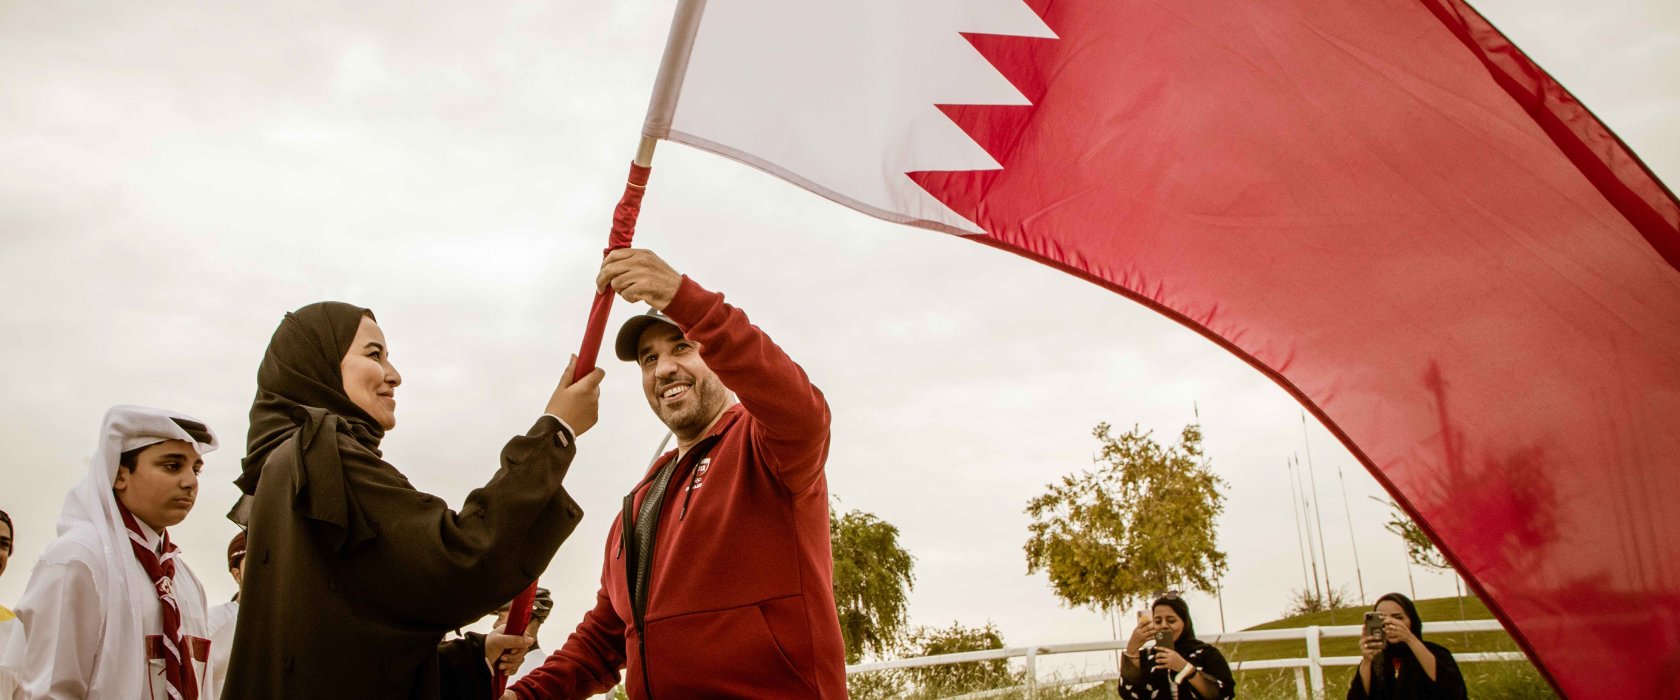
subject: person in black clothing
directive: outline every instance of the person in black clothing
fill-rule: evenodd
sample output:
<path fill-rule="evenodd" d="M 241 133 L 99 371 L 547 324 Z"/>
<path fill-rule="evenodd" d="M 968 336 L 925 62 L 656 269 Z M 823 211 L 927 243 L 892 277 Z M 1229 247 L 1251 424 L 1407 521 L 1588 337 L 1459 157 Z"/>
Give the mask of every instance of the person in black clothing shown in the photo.
<path fill-rule="evenodd" d="M 1179 699 L 1226 700 L 1235 697 L 1236 683 L 1228 664 L 1217 648 L 1196 638 L 1193 623 L 1187 605 L 1176 592 L 1169 592 L 1151 605 L 1152 618 L 1142 619 L 1132 634 L 1122 657 L 1121 678 L 1118 688 L 1119 695 L 1130 700 Z M 1145 643 L 1156 638 L 1157 631 L 1165 631 L 1169 643 L 1146 648 Z"/>
<path fill-rule="evenodd" d="M 1362 637 L 1363 657 L 1346 696 L 1350 700 L 1466 700 L 1467 693 L 1463 678 L 1449 650 L 1443 646 L 1422 640 L 1422 621 L 1413 602 L 1401 593 L 1390 593 L 1379 598 L 1373 609 L 1383 616 L 1383 635 Z"/>
<path fill-rule="evenodd" d="M 459 510 L 413 486 L 404 474 L 383 458 L 382 439 L 396 424 L 396 390 L 403 380 L 390 361 L 390 345 L 370 310 L 336 302 L 322 302 L 284 316 L 258 369 L 242 476 L 236 482 L 248 499 L 231 515 L 249 525 L 241 601 L 223 696 L 243 700 L 310 698 L 379 698 L 431 700 L 457 695 L 456 686 L 468 697 L 492 696 L 490 659 L 503 659 L 496 640 L 477 637 L 439 645 L 446 633 L 483 617 L 538 577 L 583 515 L 562 484 L 576 453 L 576 439 L 596 423 L 600 370 L 571 383 L 571 367 L 528 432 L 510 439 L 484 486 L 468 494 Z"/>

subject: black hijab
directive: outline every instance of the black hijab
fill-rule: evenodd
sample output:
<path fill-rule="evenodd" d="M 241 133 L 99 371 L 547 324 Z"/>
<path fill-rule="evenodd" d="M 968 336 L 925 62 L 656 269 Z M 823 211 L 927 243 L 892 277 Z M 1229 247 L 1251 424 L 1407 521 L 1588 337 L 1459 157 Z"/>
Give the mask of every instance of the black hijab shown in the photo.
<path fill-rule="evenodd" d="M 1176 594 L 1156 599 L 1151 605 L 1151 611 L 1158 606 L 1168 606 L 1183 623 L 1183 629 L 1173 644 L 1174 651 L 1189 660 L 1192 654 L 1207 649 L 1210 653 L 1202 654 L 1196 662 L 1201 670 L 1216 681 L 1221 690 L 1219 697 L 1224 698 L 1235 697 L 1235 679 L 1223 655 L 1218 652 L 1217 648 L 1196 638 L 1193 620 L 1186 602 Z M 1149 682 L 1155 682 L 1152 677 Z"/>
<path fill-rule="evenodd" d="M 1421 641 L 1423 637 L 1423 623 L 1412 600 L 1402 594 L 1396 592 L 1381 596 L 1373 605 L 1372 610 L 1376 610 L 1376 606 L 1385 601 L 1394 602 L 1402 608 L 1408 619 L 1411 633 Z M 1390 656 L 1399 654 L 1412 655 L 1410 647 L 1404 643 L 1397 643 L 1393 644 L 1386 644 L 1383 653 Z"/>
<path fill-rule="evenodd" d="M 256 493 L 263 470 L 280 446 L 296 435 L 301 469 L 294 506 L 308 517 L 334 526 L 340 533 L 337 544 L 354 544 L 373 536 L 344 481 L 335 433 L 343 431 L 376 456 L 384 429 L 344 393 L 340 366 L 353 341 L 363 317 L 374 318 L 370 310 L 339 302 L 318 302 L 286 314 L 273 335 L 258 370 L 256 395 L 250 413 L 247 452 L 237 484 L 247 497 Z M 244 502 L 229 517 L 243 524 Z"/>
<path fill-rule="evenodd" d="M 1358 674 L 1354 674 L 1348 698 L 1420 698 L 1428 700 L 1462 700 L 1468 696 L 1464 681 L 1450 650 L 1440 645 L 1423 640 L 1423 622 L 1413 601 L 1400 593 L 1390 593 L 1380 597 L 1373 606 L 1388 600 L 1400 606 L 1410 620 L 1409 629 L 1435 657 L 1436 679 L 1430 682 L 1411 647 L 1405 643 L 1387 644 L 1374 660 L 1369 691 L 1365 690 Z"/>

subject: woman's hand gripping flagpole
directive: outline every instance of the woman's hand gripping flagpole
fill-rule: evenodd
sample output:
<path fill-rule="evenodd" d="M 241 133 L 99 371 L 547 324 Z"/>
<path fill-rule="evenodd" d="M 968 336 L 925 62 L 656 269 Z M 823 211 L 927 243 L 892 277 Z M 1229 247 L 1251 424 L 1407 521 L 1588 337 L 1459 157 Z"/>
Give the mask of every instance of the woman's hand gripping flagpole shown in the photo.
<path fill-rule="evenodd" d="M 636 157 L 631 166 L 625 190 L 615 209 L 607 247 L 603 252 L 603 257 L 615 250 L 630 247 L 633 238 L 642 200 L 651 170 L 651 161 L 657 139 L 644 136 L 641 140 Z M 615 293 L 609 286 L 595 295 L 571 380 L 576 381 L 594 371 L 596 362 Z M 512 601 L 506 626 L 506 634 L 518 636 L 523 635 L 528 626 L 536 590 L 534 581 Z M 502 698 L 507 688 L 507 676 L 498 669 L 493 682 L 494 698 Z"/>

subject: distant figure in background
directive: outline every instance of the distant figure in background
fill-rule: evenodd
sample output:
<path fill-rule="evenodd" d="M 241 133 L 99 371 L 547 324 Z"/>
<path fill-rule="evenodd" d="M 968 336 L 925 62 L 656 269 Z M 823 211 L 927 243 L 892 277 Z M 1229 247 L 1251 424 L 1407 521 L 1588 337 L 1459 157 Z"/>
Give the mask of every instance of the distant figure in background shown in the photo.
<path fill-rule="evenodd" d="M 1362 636 L 1362 658 L 1347 694 L 1348 700 L 1466 700 L 1467 692 L 1464 680 L 1450 651 L 1443 646 L 1422 640 L 1422 621 L 1413 602 L 1401 593 L 1390 593 L 1379 598 L 1373 609 L 1384 617 L 1382 636 Z"/>
<path fill-rule="evenodd" d="M 477 685 L 477 667 L 488 667 L 491 672 L 502 672 L 511 683 L 542 664 L 545 656 L 537 646 L 537 636 L 553 607 L 552 597 L 547 589 L 537 588 L 527 628 L 522 638 L 503 634 L 511 606 L 511 601 L 499 607 L 491 633 L 487 635 L 471 632 L 439 644 L 440 674 L 442 680 L 440 698 L 471 698 L 483 695 Z"/>
<path fill-rule="evenodd" d="M 12 521 L 6 512 L 0 510 L 0 575 L 3 575 L 13 550 L 14 527 Z M 11 610 L 0 604 L 0 623 L 14 619 L 14 615 Z M 4 649 L 4 639 L 0 639 L 0 649 Z"/>
<path fill-rule="evenodd" d="M 536 668 L 541 666 L 547 655 L 542 648 L 539 636 L 539 632 L 552 610 L 554 605 L 551 593 L 548 589 L 538 587 L 536 591 L 525 636 L 533 640 L 532 646 L 524 652 L 521 662 L 515 670 L 506 674 L 509 682 L 517 680 Z M 499 629 L 505 627 L 511 607 L 511 601 L 499 608 L 494 628 Z"/>
<path fill-rule="evenodd" d="M 237 590 L 232 600 L 209 609 L 210 638 L 212 642 L 211 662 L 215 669 L 217 681 L 212 698 L 220 698 L 230 657 L 239 606 L 239 593 Z M 228 544 L 227 557 L 229 572 L 239 588 L 243 587 L 243 563 L 247 547 L 247 534 L 241 529 Z"/>
<path fill-rule="evenodd" d="M 7 513 L 0 511 L 0 576 L 4 573 L 6 566 L 13 549 L 14 530 L 11 519 Z M 12 635 L 20 626 L 11 610 L 0 604 L 0 655 L 3 653 Z M 16 676 L 8 669 L 0 665 L 0 699 L 10 699 L 16 688 Z"/>
<path fill-rule="evenodd" d="M 1226 660 L 1218 649 L 1197 639 L 1188 607 L 1177 592 L 1170 592 L 1152 603 L 1151 618 L 1140 621 L 1129 639 L 1122 657 L 1121 678 L 1118 688 L 1119 695 L 1130 700 L 1147 700 L 1176 698 L 1210 700 L 1235 698 L 1236 682 Z M 1146 642 L 1157 642 L 1147 649 Z"/>
<path fill-rule="evenodd" d="M 46 547 L 16 608 L 22 631 L 13 635 L 0 663 L 16 672 L 22 694 L 28 698 L 176 698 L 190 700 L 206 697 L 214 682 L 209 668 L 207 608 L 202 587 L 172 542 L 167 529 L 183 521 L 196 502 L 202 455 L 214 450 L 218 441 L 203 423 L 177 412 L 119 405 L 107 411 L 87 476 L 69 491 L 58 522 L 59 535 Z"/>
<path fill-rule="evenodd" d="M 322 302 L 287 313 L 273 335 L 257 373 L 243 473 L 235 482 L 249 498 L 232 516 L 248 515 L 249 539 L 237 625 L 224 695 L 241 700 L 311 698 L 440 698 L 446 651 L 479 689 L 472 694 L 489 698 L 491 679 L 483 642 L 474 650 L 440 646 L 445 634 L 485 616 L 537 578 L 583 515 L 563 486 L 580 435 L 596 423 L 601 370 L 572 381 L 570 366 L 527 432 L 508 440 L 496 468 L 479 467 L 485 485 L 468 494 L 457 512 L 441 499 L 416 489 L 399 469 L 382 459 L 381 440 L 396 424 L 396 390 L 403 380 L 391 362 L 391 347 L 370 310 L 337 302 Z"/>
<path fill-rule="evenodd" d="M 528 650 L 533 647 L 535 625 L 530 626 L 524 636 L 513 636 L 502 633 L 506 621 L 502 618 L 489 634 L 467 632 L 459 637 L 442 641 L 437 646 L 439 669 L 439 697 L 444 699 L 463 698 L 480 698 L 489 694 L 490 674 L 498 671 L 511 678 L 525 661 Z"/>

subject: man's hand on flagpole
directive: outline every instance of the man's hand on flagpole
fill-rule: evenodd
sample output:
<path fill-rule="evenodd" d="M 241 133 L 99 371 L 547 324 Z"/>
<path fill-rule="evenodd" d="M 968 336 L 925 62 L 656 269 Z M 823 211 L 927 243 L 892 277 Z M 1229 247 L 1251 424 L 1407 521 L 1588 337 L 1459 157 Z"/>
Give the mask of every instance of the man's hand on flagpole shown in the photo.
<path fill-rule="evenodd" d="M 662 311 L 672 300 L 681 283 L 681 275 L 655 254 L 645 249 L 626 248 L 612 251 L 605 257 L 597 279 L 597 291 L 604 291 L 609 287 L 627 302 L 646 302 L 651 306 Z"/>

